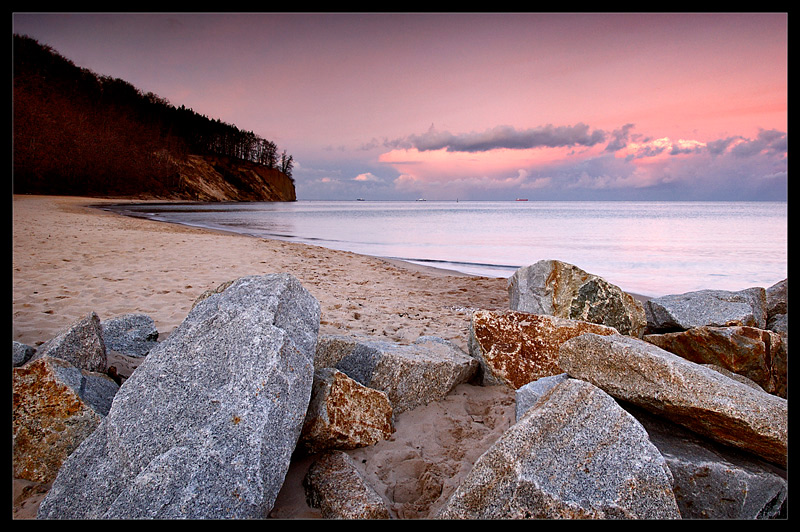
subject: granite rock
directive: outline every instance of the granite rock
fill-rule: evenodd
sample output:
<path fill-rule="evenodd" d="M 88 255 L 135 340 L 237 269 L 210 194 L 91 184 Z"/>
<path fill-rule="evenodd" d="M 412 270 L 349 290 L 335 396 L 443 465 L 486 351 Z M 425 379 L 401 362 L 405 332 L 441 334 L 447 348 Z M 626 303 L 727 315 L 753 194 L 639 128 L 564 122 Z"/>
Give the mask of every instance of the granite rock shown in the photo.
<path fill-rule="evenodd" d="M 34 347 L 16 341 L 12 341 L 12 367 L 20 367 L 32 358 L 36 350 Z"/>
<path fill-rule="evenodd" d="M 144 314 L 124 314 L 101 322 L 101 329 L 106 348 L 128 356 L 139 357 L 146 356 L 148 352 L 158 344 L 158 331 L 152 318 Z"/>
<path fill-rule="evenodd" d="M 518 269 L 508 280 L 508 290 L 511 310 L 548 315 L 600 324 L 615 328 L 622 334 L 639 337 L 644 333 L 647 323 L 644 309 L 641 303 L 618 287 L 596 275 L 588 273 L 574 265 L 555 260 L 541 260 L 534 264 Z"/>
<path fill-rule="evenodd" d="M 155 347 L 118 391 L 109 412 L 91 436 L 67 459 L 39 509 L 38 518 L 86 519 L 159 518 L 262 518 L 267 516 L 282 485 L 302 427 L 311 394 L 314 352 L 320 319 L 319 303 L 289 274 L 241 277 L 220 294 L 211 295 L 195 306 L 167 340 Z"/>
<path fill-rule="evenodd" d="M 52 482 L 66 459 L 97 427 L 108 412 L 114 396 L 119 388 L 115 382 L 104 374 L 82 370 L 59 358 L 45 357 L 13 369 L 12 384 L 12 463 L 15 477 L 37 482 Z"/>
<path fill-rule="evenodd" d="M 475 311 L 471 317 L 468 343 L 470 355 L 480 362 L 482 384 L 487 385 L 505 385 L 515 389 L 540 378 L 564 372 L 558 365 L 559 346 L 570 338 L 589 332 L 600 334 L 615 334 L 616 330 L 607 326 L 552 316 L 513 311 Z"/>
<path fill-rule="evenodd" d="M 537 403 L 540 398 L 547 393 L 554 387 L 570 377 L 565 373 L 562 373 L 540 378 L 526 384 L 515 391 L 515 411 L 516 421 L 519 421 L 532 406 Z"/>
<path fill-rule="evenodd" d="M 324 519 L 390 519 L 391 515 L 383 499 L 367 484 L 346 453 L 339 451 L 329 451 L 322 454 L 310 467 L 303 482 L 309 507 L 319 508 Z"/>
<path fill-rule="evenodd" d="M 311 399 L 301 436 L 301 442 L 306 450 L 312 454 L 331 449 L 352 449 L 372 445 L 391 436 L 393 429 L 393 413 L 390 401 L 385 393 L 362 385 L 333 368 L 324 368 L 315 373 Z"/>
<path fill-rule="evenodd" d="M 107 369 L 107 353 L 101 330 L 100 321 L 96 313 L 92 312 L 61 331 L 53 338 L 41 345 L 34 354 L 31 360 L 47 357 L 59 358 L 68 362 L 78 368 L 94 372 L 104 373 Z"/>
<path fill-rule="evenodd" d="M 645 335 L 644 340 L 688 360 L 701 364 L 713 364 L 750 379 L 766 391 L 785 398 L 787 391 L 787 354 L 780 334 L 771 331 L 744 326 L 722 327 L 707 327 L 703 326 L 672 333 Z"/>
<path fill-rule="evenodd" d="M 765 329 L 767 324 L 766 301 L 766 293 L 764 288 L 757 287 L 738 291 L 704 290 L 664 296 L 647 300 L 644 305 L 647 318 L 647 331 L 651 333 L 672 332 L 705 326 L 717 327 L 734 326 L 746 326 Z"/>
<path fill-rule="evenodd" d="M 673 477 L 673 490 L 683 519 L 732 519 L 745 520 L 778 518 L 785 513 L 788 485 L 786 472 L 749 454 L 713 442 L 701 437 L 682 427 L 635 407 L 625 407 L 648 431 L 650 439 L 665 458 Z"/>
<path fill-rule="evenodd" d="M 788 278 L 787 278 L 765 289 L 766 305 L 766 310 L 768 318 L 775 316 L 788 314 Z"/>
<path fill-rule="evenodd" d="M 441 519 L 666 519 L 681 518 L 672 490 L 672 477 L 664 459 L 649 439 L 643 427 L 609 395 L 589 383 L 574 379 L 566 379 L 552 387 L 513 425 L 478 460 L 470 472 L 438 514 Z"/>
<path fill-rule="evenodd" d="M 782 467 L 786 467 L 788 446 L 788 400 L 755 389 L 709 368 L 677 356 L 643 340 L 621 335 L 604 336 L 588 333 L 567 341 L 560 348 L 559 365 L 572 377 L 591 382 L 619 400 L 626 401 L 690 429 L 715 441 L 750 452 Z"/>
<path fill-rule="evenodd" d="M 479 363 L 452 343 L 437 337 L 423 336 L 410 344 L 404 345 L 367 338 L 332 336 L 320 337 L 317 349 L 317 360 L 315 364 L 318 368 L 323 360 L 362 385 L 384 392 L 390 400 L 394 415 L 442 399 L 457 385 L 469 381 L 477 371 Z"/>

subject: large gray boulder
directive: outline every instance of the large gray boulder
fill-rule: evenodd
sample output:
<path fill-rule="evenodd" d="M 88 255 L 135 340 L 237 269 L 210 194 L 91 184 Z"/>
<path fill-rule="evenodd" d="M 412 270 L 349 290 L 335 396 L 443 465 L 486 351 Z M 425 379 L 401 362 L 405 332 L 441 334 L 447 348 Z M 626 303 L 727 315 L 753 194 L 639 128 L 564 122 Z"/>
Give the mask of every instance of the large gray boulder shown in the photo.
<path fill-rule="evenodd" d="M 648 434 L 650 439 L 665 459 L 673 478 L 673 491 L 683 519 L 772 519 L 781 515 L 787 498 L 786 472 L 749 454 L 716 443 L 662 418 L 625 402 L 623 407 L 640 422 Z M 539 399 L 560 383 L 571 377 L 564 373 L 539 379 L 516 390 L 516 416 L 519 421 Z"/>
<path fill-rule="evenodd" d="M 515 519 L 528 518 L 551 519 L 660 519 L 681 518 L 672 490 L 672 476 L 662 456 L 651 442 L 642 426 L 609 395 L 589 383 L 574 379 L 567 379 L 558 383 L 542 396 L 517 423 L 510 427 L 490 449 L 485 452 L 439 513 L 439 517 L 447 519 Z"/>
<path fill-rule="evenodd" d="M 240 278 L 225 290 L 200 302 L 168 339 L 153 350 L 118 391 L 110 411 L 95 432 L 68 458 L 39 509 L 38 518 L 263 518 L 268 514 L 283 483 L 309 404 L 313 375 L 313 359 L 320 318 L 319 303 L 289 274 Z"/>
<path fill-rule="evenodd" d="M 678 425 L 634 407 L 626 407 L 628 411 L 644 426 L 654 444 L 664 457 L 673 476 L 673 490 L 683 519 L 772 519 L 781 516 L 787 499 L 788 483 L 786 477 L 786 472 L 749 454 L 712 442 Z"/>
<path fill-rule="evenodd" d="M 704 326 L 718 327 L 731 326 L 746 326 L 765 329 L 767 324 L 766 299 L 766 292 L 764 288 L 756 287 L 739 291 L 703 290 L 679 294 L 668 295 L 647 300 L 644 305 L 647 318 L 647 328 L 649 332 L 672 332 Z"/>
<path fill-rule="evenodd" d="M 786 466 L 788 446 L 788 404 L 787 400 L 746 385 L 706 366 L 689 361 L 642 340 L 622 335 L 603 336 L 589 333 L 564 342 L 560 350 L 559 365 L 572 377 L 588 381 L 601 388 L 614 397 L 634 404 L 714 440 L 755 454 L 782 467 Z"/>
<path fill-rule="evenodd" d="M 326 365 L 334 367 L 362 385 L 384 392 L 390 401 L 395 415 L 444 398 L 454 387 L 471 379 L 478 371 L 478 362 L 452 343 L 437 337 L 424 336 L 407 345 L 398 344 L 369 338 L 347 337 L 332 335 L 321 337 L 317 349 L 317 367 Z"/>
<path fill-rule="evenodd" d="M 508 279 L 508 290 L 511 310 L 548 315 L 600 324 L 614 328 L 622 334 L 639 337 L 644 333 L 647 323 L 644 309 L 641 303 L 615 285 L 594 274 L 588 273 L 574 265 L 556 260 L 541 260 L 534 264 L 519 269 Z"/>

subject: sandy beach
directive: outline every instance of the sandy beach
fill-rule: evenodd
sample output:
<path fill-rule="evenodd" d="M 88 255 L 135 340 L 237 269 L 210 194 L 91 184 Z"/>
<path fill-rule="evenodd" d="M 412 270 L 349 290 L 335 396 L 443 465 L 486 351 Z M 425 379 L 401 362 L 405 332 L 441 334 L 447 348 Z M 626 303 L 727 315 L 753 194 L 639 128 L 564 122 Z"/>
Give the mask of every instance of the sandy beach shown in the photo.
<path fill-rule="evenodd" d="M 36 196 L 14 196 L 12 244 L 13 340 L 35 346 L 55 336 L 61 329 L 94 311 L 102 320 L 126 313 L 145 313 L 154 319 L 162 340 L 182 322 L 197 297 L 222 283 L 243 276 L 282 272 L 293 273 L 320 302 L 321 310 L 320 334 L 366 335 L 406 344 L 425 334 L 449 339 L 466 351 L 469 320 L 473 309 L 499 309 L 509 307 L 505 279 L 483 278 L 301 244 L 235 235 L 121 216 L 89 206 L 117 200 Z M 399 518 L 426 517 L 443 503 L 475 460 L 513 422 L 513 391 L 502 388 L 461 385 L 444 401 L 399 415 L 393 439 L 349 453 Z M 318 518 L 318 512 L 306 505 L 300 482 L 312 458 L 299 459 L 292 467 L 271 516 L 279 518 Z M 32 518 L 45 488 L 14 481 L 14 518 Z M 112 360 L 123 376 L 135 369 L 136 359 Z"/>

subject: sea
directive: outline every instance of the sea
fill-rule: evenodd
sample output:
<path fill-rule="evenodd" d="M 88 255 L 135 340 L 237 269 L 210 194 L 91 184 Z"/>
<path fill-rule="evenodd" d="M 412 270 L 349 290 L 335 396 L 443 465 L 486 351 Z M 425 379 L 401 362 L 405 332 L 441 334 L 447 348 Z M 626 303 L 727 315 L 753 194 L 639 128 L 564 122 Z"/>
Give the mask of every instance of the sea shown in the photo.
<path fill-rule="evenodd" d="M 294 202 L 194 203 L 149 203 L 116 205 L 105 207 L 120 214 L 265 238 L 284 240 L 436 267 L 473 275 L 508 278 L 519 268 L 547 258 L 563 261 L 602 277 L 626 291 L 650 297 L 708 289 L 736 291 L 752 287 L 768 287 L 788 276 L 788 202 L 468 201 L 299 201 Z"/>

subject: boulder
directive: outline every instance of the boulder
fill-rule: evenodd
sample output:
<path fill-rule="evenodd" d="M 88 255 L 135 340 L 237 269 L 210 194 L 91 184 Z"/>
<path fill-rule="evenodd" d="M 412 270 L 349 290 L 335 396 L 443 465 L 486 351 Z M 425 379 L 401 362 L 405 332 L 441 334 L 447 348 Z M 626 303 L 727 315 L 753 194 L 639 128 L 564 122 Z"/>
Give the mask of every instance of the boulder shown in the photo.
<path fill-rule="evenodd" d="M 177 518 L 262 518 L 268 515 L 282 485 L 302 427 L 311 394 L 314 352 L 320 319 L 319 303 L 289 274 L 243 277 L 219 294 L 209 296 L 193 308 L 168 339 L 153 349 L 119 390 L 109 412 L 97 429 L 66 461 L 39 509 L 38 517 L 70 519 Z"/>
<path fill-rule="evenodd" d="M 13 370 L 12 383 L 12 461 L 14 477 L 37 482 L 51 482 L 66 459 L 97 427 L 108 412 L 113 398 L 118 389 L 117 383 L 104 374 L 82 370 L 59 358 L 43 357 Z"/>
<path fill-rule="evenodd" d="M 423 336 L 408 346 L 365 338 L 333 336 L 321 337 L 317 349 L 318 365 L 321 358 L 362 385 L 384 392 L 390 400 L 395 415 L 401 412 L 442 399 L 457 385 L 469 381 L 477 371 L 479 363 L 450 342 L 436 337 Z"/>
<path fill-rule="evenodd" d="M 555 260 L 542 260 L 534 264 L 519 269 L 508 279 L 508 290 L 511 310 L 549 315 L 600 324 L 615 328 L 622 334 L 640 337 L 646 328 L 646 319 L 644 309 L 641 303 L 618 287 L 593 274 L 588 273 L 573 265 Z"/>
<path fill-rule="evenodd" d="M 610 327 L 587 322 L 552 316 L 513 311 L 475 311 L 471 317 L 468 343 L 470 355 L 480 362 L 482 383 L 486 385 L 505 385 L 515 389 L 540 378 L 564 372 L 558 366 L 558 354 L 560 345 L 568 339 L 589 332 L 600 334 L 613 334 L 618 332 Z"/>
<path fill-rule="evenodd" d="M 778 333 L 782 336 L 786 350 L 788 351 L 788 279 L 785 279 L 766 289 L 766 301 L 767 323 L 766 328 L 770 330 Z"/>
<path fill-rule="evenodd" d="M 673 477 L 673 490 L 683 519 L 736 519 L 741 520 L 778 518 L 784 513 L 788 486 L 785 470 L 779 469 L 750 455 L 705 439 L 677 425 L 635 407 L 628 407 L 628 411 L 640 422 L 647 431 L 651 440 L 665 458 Z"/>
<path fill-rule="evenodd" d="M 36 349 L 33 347 L 23 343 L 15 341 L 12 341 L 12 367 L 20 367 L 33 357 Z"/>
<path fill-rule="evenodd" d="M 374 444 L 390 437 L 393 431 L 393 414 L 391 404 L 385 393 L 362 385 L 333 368 L 324 368 L 315 373 L 311 399 L 301 436 L 301 441 L 306 450 L 311 454 L 330 449 L 353 449 Z"/>
<path fill-rule="evenodd" d="M 309 506 L 320 509 L 322 517 L 326 519 L 391 519 L 391 514 L 383 500 L 364 480 L 348 455 L 340 451 L 329 451 L 322 454 L 310 467 L 303 481 Z"/>
<path fill-rule="evenodd" d="M 724 327 L 710 327 L 702 326 L 679 332 L 648 335 L 643 336 L 644 340 L 688 360 L 701 364 L 713 364 L 750 379 L 766 391 L 785 398 L 787 389 L 787 354 L 780 335 L 771 331 L 744 326 Z"/>
<path fill-rule="evenodd" d="M 146 356 L 150 350 L 156 346 L 159 334 L 152 318 L 144 314 L 124 314 L 101 322 L 101 328 L 104 342 L 107 350 L 112 350 L 127 356 L 140 357 Z"/>
<path fill-rule="evenodd" d="M 714 370 L 679 357 L 643 340 L 621 335 L 603 336 L 590 333 L 566 341 L 560 348 L 559 365 L 572 377 L 588 381 L 615 397 L 641 407 L 721 443 L 743 449 L 785 468 L 787 459 L 788 419 L 788 402 L 784 399 L 755 389 Z"/>
<path fill-rule="evenodd" d="M 765 289 L 766 305 L 766 310 L 768 319 L 774 316 L 788 314 L 788 279 L 785 279 Z"/>
<path fill-rule="evenodd" d="M 107 367 L 107 358 L 106 349 L 102 335 L 99 317 L 92 311 L 91 313 L 60 332 L 56 336 L 39 347 L 33 355 L 32 360 L 47 357 L 59 358 L 68 362 L 78 368 L 94 372 L 106 373 Z"/>
<path fill-rule="evenodd" d="M 647 318 L 647 328 L 649 333 L 672 332 L 705 326 L 719 327 L 730 326 L 746 326 L 764 329 L 766 325 L 766 293 L 764 288 L 751 288 L 740 291 L 706 290 L 664 296 L 647 300 L 644 305 Z"/>
<path fill-rule="evenodd" d="M 681 518 L 672 490 L 672 477 L 664 459 L 649 439 L 643 427 L 609 395 L 589 383 L 574 379 L 566 379 L 554 386 L 537 401 L 519 421 L 508 429 L 478 460 L 471 471 L 440 511 L 439 517 L 447 519 L 603 519 L 618 518 L 641 519 L 662 519 Z"/>

